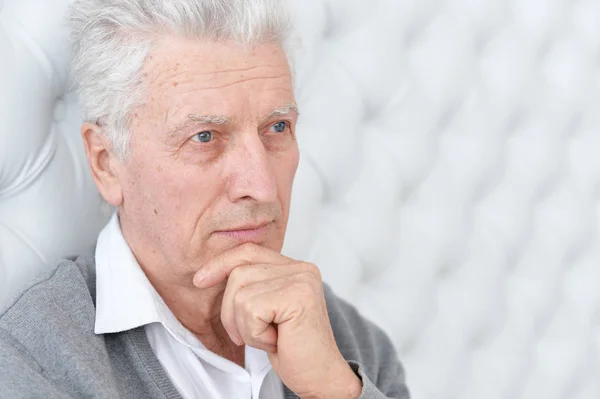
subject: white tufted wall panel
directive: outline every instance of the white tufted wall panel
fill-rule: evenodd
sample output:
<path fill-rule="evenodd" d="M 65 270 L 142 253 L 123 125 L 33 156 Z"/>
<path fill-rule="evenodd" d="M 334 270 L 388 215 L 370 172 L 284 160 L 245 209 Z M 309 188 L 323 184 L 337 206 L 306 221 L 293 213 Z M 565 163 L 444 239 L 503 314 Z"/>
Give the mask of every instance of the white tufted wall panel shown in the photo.
<path fill-rule="evenodd" d="M 68 1 L 30 0 L 0 0 L 0 304 L 17 291 L 43 267 L 61 256 L 77 254 L 91 246 L 105 218 L 100 198 L 89 173 L 79 133 L 81 116 L 74 97 L 67 82 L 69 55 L 69 48 L 64 20 Z"/>
<path fill-rule="evenodd" d="M 588 399 L 600 397 L 600 233 L 600 1 L 594 0 L 291 0 L 304 50 L 297 55 L 297 94 L 302 114 L 299 129 L 303 157 L 294 190 L 292 214 L 285 253 L 317 263 L 334 289 L 389 332 L 397 346 L 407 370 L 409 386 L 416 399 Z M 78 133 L 80 115 L 65 78 L 68 53 L 62 21 L 68 0 L 4 0 L 0 0 L 0 302 L 51 259 L 84 250 L 91 245 L 106 216 L 88 173 Z"/>

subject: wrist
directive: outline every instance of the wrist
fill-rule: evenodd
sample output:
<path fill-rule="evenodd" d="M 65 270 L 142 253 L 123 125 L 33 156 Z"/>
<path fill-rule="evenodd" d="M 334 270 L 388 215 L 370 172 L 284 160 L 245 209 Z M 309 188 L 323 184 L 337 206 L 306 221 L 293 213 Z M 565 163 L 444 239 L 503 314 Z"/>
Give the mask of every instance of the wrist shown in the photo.
<path fill-rule="evenodd" d="M 357 375 L 348 363 L 344 361 L 336 370 L 331 370 L 327 379 L 323 383 L 323 388 L 312 394 L 300 396 L 303 399 L 358 399 L 361 395 L 363 386 L 361 378 Z"/>

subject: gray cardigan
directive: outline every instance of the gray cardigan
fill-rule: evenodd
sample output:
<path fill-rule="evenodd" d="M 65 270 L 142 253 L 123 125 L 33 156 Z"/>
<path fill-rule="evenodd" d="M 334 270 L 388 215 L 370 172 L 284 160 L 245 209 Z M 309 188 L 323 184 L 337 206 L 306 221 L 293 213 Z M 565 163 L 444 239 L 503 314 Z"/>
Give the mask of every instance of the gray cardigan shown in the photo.
<path fill-rule="evenodd" d="M 87 256 L 61 262 L 45 275 L 41 277 L 0 312 L 0 398 L 67 398 L 71 397 L 116 398 L 182 398 L 153 353 L 142 327 L 122 333 L 99 335 L 94 334 L 95 312 L 95 266 L 93 257 Z M 360 316 L 354 308 L 337 297 L 325 286 L 327 305 L 336 341 L 341 352 L 363 382 L 362 398 L 409 398 L 403 370 L 389 339 L 380 329 Z M 284 386 L 285 398 L 296 398 L 295 394 Z"/>

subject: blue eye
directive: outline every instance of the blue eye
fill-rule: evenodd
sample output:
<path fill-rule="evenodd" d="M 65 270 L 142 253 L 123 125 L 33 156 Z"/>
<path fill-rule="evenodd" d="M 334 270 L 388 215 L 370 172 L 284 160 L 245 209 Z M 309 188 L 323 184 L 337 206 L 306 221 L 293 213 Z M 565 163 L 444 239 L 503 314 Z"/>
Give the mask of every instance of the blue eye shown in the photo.
<path fill-rule="evenodd" d="M 192 135 L 192 140 L 197 142 L 206 143 L 210 142 L 212 140 L 213 136 L 212 132 L 208 131 L 203 131 L 199 133 L 198 133 L 193 136 Z"/>
<path fill-rule="evenodd" d="M 282 121 L 280 122 L 278 122 L 271 126 L 272 131 L 276 132 L 277 133 L 284 133 L 287 128 L 287 123 Z"/>

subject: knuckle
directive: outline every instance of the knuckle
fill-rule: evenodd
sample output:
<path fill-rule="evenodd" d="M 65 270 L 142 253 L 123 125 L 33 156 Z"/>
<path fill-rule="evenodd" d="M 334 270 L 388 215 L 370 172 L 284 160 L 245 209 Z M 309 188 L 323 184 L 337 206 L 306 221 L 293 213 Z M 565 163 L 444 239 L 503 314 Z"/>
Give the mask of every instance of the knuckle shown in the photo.
<path fill-rule="evenodd" d="M 321 272 L 319 268 L 314 264 L 305 262 L 303 265 L 304 265 L 304 270 L 308 273 L 314 278 L 320 281 L 322 276 L 321 277 Z"/>
<path fill-rule="evenodd" d="M 230 278 L 234 279 L 234 280 L 239 278 L 241 275 L 243 271 L 243 268 L 239 267 L 236 267 L 231 270 L 229 277 Z"/>
<path fill-rule="evenodd" d="M 300 279 L 304 281 L 311 282 L 311 283 L 316 285 L 321 284 L 321 274 L 319 270 L 314 266 L 309 266 L 303 269 L 299 274 Z"/>
<path fill-rule="evenodd" d="M 237 289 L 241 289 L 252 283 L 253 279 L 252 277 L 257 271 L 262 270 L 265 266 L 247 265 L 242 265 L 244 266 L 239 266 L 232 269 L 229 275 L 229 279 L 228 284 L 236 288 Z"/>
<path fill-rule="evenodd" d="M 237 267 L 232 270 L 231 271 L 228 278 L 228 284 L 230 284 L 236 287 L 239 285 L 239 282 L 241 278 L 241 274 L 242 274 L 241 268 Z"/>
<path fill-rule="evenodd" d="M 250 298 L 249 298 L 245 295 L 242 293 L 238 293 L 235 298 L 235 305 L 237 310 L 249 315 L 253 314 L 253 313 L 255 309 L 254 305 Z"/>
<path fill-rule="evenodd" d="M 245 296 L 242 292 L 238 291 L 234 296 L 233 301 L 235 308 L 239 310 L 246 310 L 246 307 L 249 301 L 246 300 Z"/>
<path fill-rule="evenodd" d="M 297 274 L 297 278 L 300 282 L 305 283 L 309 283 L 313 281 L 314 280 L 314 276 L 311 272 L 305 271 L 304 271 Z"/>
<path fill-rule="evenodd" d="M 317 292 L 314 281 L 314 277 L 310 274 L 306 273 L 301 275 L 301 277 L 295 285 L 295 289 L 298 296 L 306 300 L 314 298 L 316 296 Z"/>
<path fill-rule="evenodd" d="M 254 314 L 252 313 L 256 310 L 255 309 L 251 301 L 249 300 L 243 300 L 241 304 L 242 309 L 248 314 Z"/>

